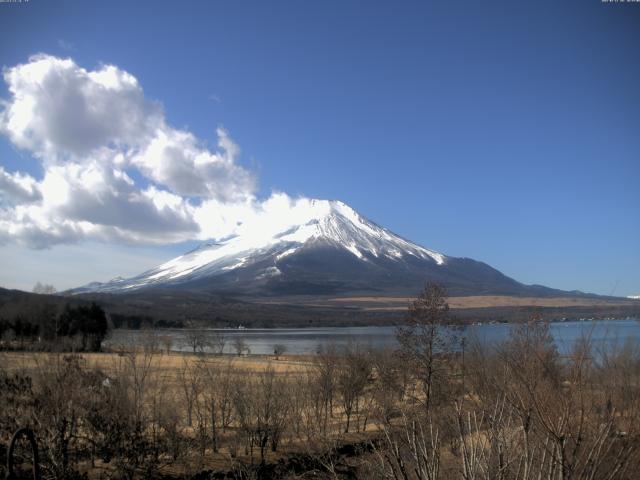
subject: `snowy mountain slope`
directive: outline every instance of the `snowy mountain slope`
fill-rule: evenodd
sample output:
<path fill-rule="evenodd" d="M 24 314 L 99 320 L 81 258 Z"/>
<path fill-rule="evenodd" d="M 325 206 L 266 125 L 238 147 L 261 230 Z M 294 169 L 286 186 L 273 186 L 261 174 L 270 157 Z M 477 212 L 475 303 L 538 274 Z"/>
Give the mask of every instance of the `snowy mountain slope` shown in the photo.
<path fill-rule="evenodd" d="M 121 293 L 156 288 L 173 288 L 205 290 L 236 294 L 277 295 L 302 294 L 344 294 L 356 292 L 385 293 L 415 293 L 426 280 L 438 281 L 446 285 L 452 294 L 520 294 L 531 288 L 546 290 L 542 287 L 527 287 L 504 275 L 486 264 L 469 259 L 449 257 L 410 242 L 363 217 L 346 204 L 336 201 L 314 200 L 295 222 L 271 222 L 217 243 L 209 243 L 133 278 L 127 279 L 118 278 L 106 283 L 93 283 L 77 289 L 72 293 L 95 292 Z"/>

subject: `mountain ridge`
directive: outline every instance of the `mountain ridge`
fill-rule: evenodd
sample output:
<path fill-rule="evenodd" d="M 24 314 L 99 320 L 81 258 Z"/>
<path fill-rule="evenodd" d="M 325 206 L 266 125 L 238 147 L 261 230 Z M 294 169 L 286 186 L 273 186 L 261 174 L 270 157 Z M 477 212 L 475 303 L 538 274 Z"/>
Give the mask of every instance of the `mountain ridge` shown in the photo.
<path fill-rule="evenodd" d="M 279 217 L 241 226 L 238 234 L 216 242 L 205 242 L 193 250 L 129 279 L 118 278 L 106 283 L 93 282 L 68 293 L 122 293 L 163 288 L 214 292 L 223 294 L 261 296 L 296 295 L 383 294 L 390 295 L 413 294 L 427 281 L 440 282 L 453 295 L 536 295 L 540 296 L 589 295 L 581 292 L 566 292 L 536 285 L 525 285 L 503 274 L 486 263 L 463 257 L 451 257 L 414 243 L 369 220 L 341 201 L 311 200 L 290 219 Z"/>

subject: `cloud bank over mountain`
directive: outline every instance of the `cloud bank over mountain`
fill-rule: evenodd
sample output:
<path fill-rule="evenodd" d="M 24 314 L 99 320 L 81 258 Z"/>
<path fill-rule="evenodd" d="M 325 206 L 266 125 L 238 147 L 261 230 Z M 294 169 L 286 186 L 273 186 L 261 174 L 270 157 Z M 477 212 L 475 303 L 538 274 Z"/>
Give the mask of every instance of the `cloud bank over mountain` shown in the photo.
<path fill-rule="evenodd" d="M 10 95 L 0 103 L 0 132 L 16 146 L 38 160 L 42 172 L 7 171 L 0 166 L 0 243 L 14 242 L 33 248 L 42 248 L 85 240 L 113 241 L 136 244 L 164 244 L 196 239 L 200 240 L 225 238 L 247 228 L 259 230 L 289 220 L 308 205 L 308 199 L 290 199 L 286 194 L 276 193 L 264 201 L 256 197 L 257 181 L 256 174 L 239 163 L 240 149 L 223 128 L 217 128 L 217 148 L 212 149 L 188 130 L 174 128 L 168 123 L 161 104 L 146 97 L 137 78 L 114 65 L 103 65 L 93 70 L 83 68 L 70 59 L 41 54 L 29 58 L 28 62 L 5 69 L 3 75 Z"/>

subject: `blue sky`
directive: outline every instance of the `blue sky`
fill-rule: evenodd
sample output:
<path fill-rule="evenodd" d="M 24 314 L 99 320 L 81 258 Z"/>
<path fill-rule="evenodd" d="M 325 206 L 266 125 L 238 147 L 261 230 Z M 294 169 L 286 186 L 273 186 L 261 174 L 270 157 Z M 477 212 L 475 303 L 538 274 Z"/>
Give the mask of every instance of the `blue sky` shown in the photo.
<path fill-rule="evenodd" d="M 0 4 L 0 63 L 7 68 L 26 63 L 37 52 L 71 60 L 88 71 L 110 64 L 135 76 L 149 101 L 161 102 L 166 123 L 192 134 L 216 150 L 217 128 L 222 126 L 241 150 L 236 164 L 256 177 L 256 197 L 265 199 L 275 190 L 297 195 L 342 200 L 376 222 L 413 241 L 446 254 L 480 259 L 522 282 L 607 294 L 640 295 L 640 4 L 604 4 L 597 0 L 516 2 L 511 1 L 329 2 L 54 2 L 35 0 L 21 4 Z M 0 277 L 2 286 L 28 289 L 38 280 L 64 288 L 88 281 L 135 274 L 192 246 L 197 239 L 163 245 L 85 237 L 39 250 L 9 237 L 0 251 L 5 268 Z M 8 173 L 25 172 L 39 181 L 44 173 L 36 151 L 18 146 L 6 135 L 0 137 L 0 163 Z M 6 82 L 1 82 L 0 98 L 11 99 Z"/>

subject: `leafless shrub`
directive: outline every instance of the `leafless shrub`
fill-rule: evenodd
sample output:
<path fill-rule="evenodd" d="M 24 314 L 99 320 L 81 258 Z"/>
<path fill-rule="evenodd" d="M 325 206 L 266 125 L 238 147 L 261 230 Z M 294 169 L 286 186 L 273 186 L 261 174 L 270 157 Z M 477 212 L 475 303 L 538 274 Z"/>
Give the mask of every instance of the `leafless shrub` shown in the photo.
<path fill-rule="evenodd" d="M 337 372 L 340 359 L 335 345 L 329 345 L 325 347 L 320 347 L 317 354 L 314 359 L 314 369 L 313 378 L 315 382 L 315 388 L 317 396 L 317 402 L 314 409 L 320 422 L 320 430 L 323 435 L 328 434 L 329 420 L 333 415 L 334 396 L 336 392 Z"/>
<path fill-rule="evenodd" d="M 200 377 L 201 369 L 197 368 L 196 364 L 191 362 L 187 359 L 183 359 L 182 365 L 178 371 L 178 382 L 181 394 L 184 401 L 184 405 L 186 409 L 186 418 L 187 426 L 191 427 L 193 424 L 193 410 L 199 394 L 201 390 L 201 379 Z"/>
<path fill-rule="evenodd" d="M 201 380 L 201 386 L 198 390 L 198 398 L 197 402 L 199 417 L 206 415 L 208 420 L 199 419 L 199 424 L 204 426 L 208 425 L 209 433 L 203 432 L 202 435 L 210 444 L 214 453 L 219 452 L 220 436 L 230 425 L 233 417 L 232 412 L 232 396 L 233 368 L 231 362 L 221 365 L 202 361 L 197 364 L 198 376 Z"/>
<path fill-rule="evenodd" d="M 346 416 L 345 433 L 349 432 L 352 414 L 359 414 L 365 387 L 367 386 L 371 373 L 371 366 L 369 357 L 366 352 L 360 346 L 353 344 L 349 344 L 345 350 L 337 371 L 337 389 L 339 393 L 345 417 Z"/>
<path fill-rule="evenodd" d="M 236 336 L 233 341 L 233 348 L 237 355 L 241 356 L 246 353 L 246 354 L 250 353 L 250 349 L 243 338 L 240 336 Z"/>
<path fill-rule="evenodd" d="M 213 331 L 208 334 L 206 342 L 208 347 L 210 348 L 213 354 L 217 355 L 221 355 L 223 354 L 227 339 L 222 332 L 217 331 Z"/>
<path fill-rule="evenodd" d="M 163 347 L 166 354 L 170 355 L 173 344 L 173 337 L 170 335 L 163 335 L 158 337 L 158 339 L 160 343 Z"/>
<path fill-rule="evenodd" d="M 259 374 L 256 381 L 238 381 L 234 395 L 235 410 L 241 429 L 248 444 L 248 449 L 252 459 L 254 446 L 259 448 L 261 463 L 264 463 L 266 450 L 270 444 L 272 451 L 276 451 L 286 429 L 290 405 L 287 395 L 287 385 L 286 380 L 277 376 L 272 368 L 268 368 Z"/>
<path fill-rule="evenodd" d="M 191 349 L 193 354 L 203 353 L 205 351 L 207 344 L 206 339 L 206 335 L 204 331 L 191 325 L 189 329 L 185 331 L 185 341 L 187 346 Z"/>
<path fill-rule="evenodd" d="M 376 449 L 380 473 L 383 478 L 398 480 L 437 480 L 440 476 L 441 447 L 439 433 L 430 416 L 424 421 L 413 415 L 403 411 L 401 417 L 401 424 L 394 428 L 387 426 L 383 426 L 383 443 L 381 448 Z"/>
<path fill-rule="evenodd" d="M 274 355 L 276 358 L 276 360 L 279 360 L 279 357 L 283 355 L 286 351 L 287 349 L 286 345 L 282 344 L 278 344 L 274 345 Z"/>
<path fill-rule="evenodd" d="M 38 281 L 35 285 L 32 290 L 35 293 L 39 294 L 50 295 L 54 294 L 58 291 L 57 290 L 53 285 L 49 284 L 44 284 Z"/>
<path fill-rule="evenodd" d="M 375 403 L 375 414 L 378 421 L 387 425 L 398 411 L 398 404 L 404 400 L 405 391 L 408 383 L 408 370 L 400 360 L 400 356 L 390 349 L 381 349 L 370 351 L 370 360 L 373 368 L 374 380 L 372 393 L 372 397 Z"/>

